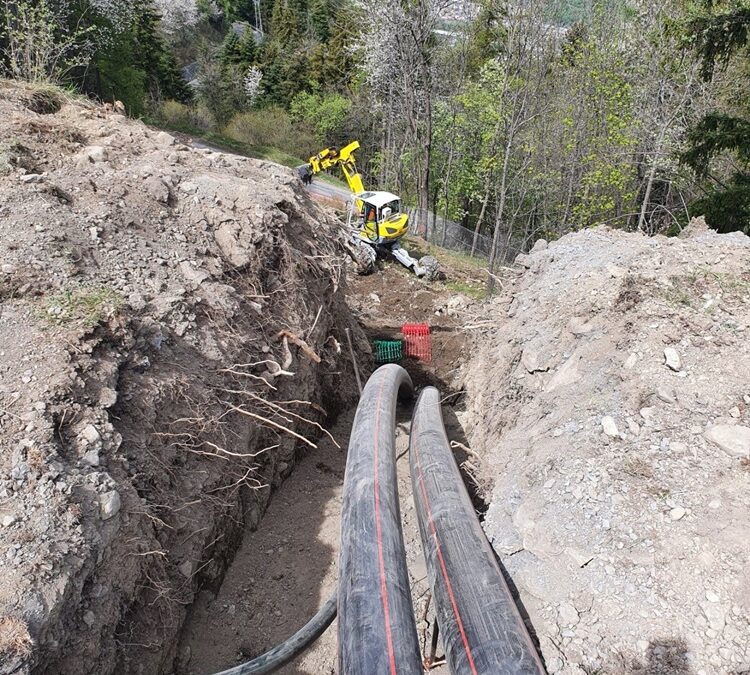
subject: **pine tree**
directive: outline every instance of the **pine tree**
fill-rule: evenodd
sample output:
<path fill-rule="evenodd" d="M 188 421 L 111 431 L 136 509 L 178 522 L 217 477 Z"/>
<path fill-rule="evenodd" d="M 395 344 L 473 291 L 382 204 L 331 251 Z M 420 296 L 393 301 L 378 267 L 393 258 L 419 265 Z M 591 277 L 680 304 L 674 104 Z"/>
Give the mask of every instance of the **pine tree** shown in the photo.
<path fill-rule="evenodd" d="M 721 111 L 708 114 L 689 133 L 690 148 L 682 155 L 683 161 L 691 167 L 699 177 L 709 176 L 711 160 L 724 153 L 733 154 L 739 166 L 723 187 L 692 205 L 706 215 L 708 224 L 722 232 L 742 230 L 750 234 L 750 108 L 746 101 L 735 106 L 731 114 Z M 741 4 L 725 7 L 706 0 L 704 12 L 694 17 L 688 25 L 688 35 L 701 59 L 703 79 L 710 80 L 717 68 L 726 68 L 733 59 L 741 61 L 733 74 L 744 79 L 746 92 L 750 86 L 750 8 Z"/>
<path fill-rule="evenodd" d="M 256 62 L 257 58 L 257 46 L 254 32 L 251 26 L 247 25 L 237 45 L 237 54 L 238 62 L 245 67 L 248 67 Z"/>
<path fill-rule="evenodd" d="M 329 4 L 329 0 L 311 0 L 309 13 L 311 26 L 313 32 L 315 36 L 320 42 L 324 43 L 328 41 L 330 36 L 330 30 L 331 8 Z"/>

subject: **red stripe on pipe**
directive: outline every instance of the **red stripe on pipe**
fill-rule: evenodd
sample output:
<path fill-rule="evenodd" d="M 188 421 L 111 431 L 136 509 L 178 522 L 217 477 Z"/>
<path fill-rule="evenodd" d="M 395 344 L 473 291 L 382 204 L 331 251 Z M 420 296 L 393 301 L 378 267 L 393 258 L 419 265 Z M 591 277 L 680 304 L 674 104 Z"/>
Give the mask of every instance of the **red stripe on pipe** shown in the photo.
<path fill-rule="evenodd" d="M 378 552 L 380 579 L 380 591 L 383 608 L 388 655 L 391 675 L 397 675 L 397 669 L 390 620 L 390 612 L 386 579 L 382 537 L 379 485 L 378 463 L 379 455 L 379 438 L 378 434 L 382 394 L 385 378 L 381 377 L 376 403 L 374 443 L 374 491 L 376 535 Z"/>
<path fill-rule="evenodd" d="M 469 663 L 473 675 L 477 675 L 477 672 L 472 653 L 463 625 L 459 609 L 456 602 L 452 586 L 441 550 L 440 543 L 432 516 L 429 499 L 424 483 L 424 479 L 419 454 L 416 429 L 412 429 L 412 436 L 414 439 L 414 446 L 416 463 L 418 468 L 418 480 L 425 503 L 429 524 L 436 546 L 436 551 L 439 561 L 441 569 L 441 573 L 445 582 L 448 593 L 461 638 Z"/>

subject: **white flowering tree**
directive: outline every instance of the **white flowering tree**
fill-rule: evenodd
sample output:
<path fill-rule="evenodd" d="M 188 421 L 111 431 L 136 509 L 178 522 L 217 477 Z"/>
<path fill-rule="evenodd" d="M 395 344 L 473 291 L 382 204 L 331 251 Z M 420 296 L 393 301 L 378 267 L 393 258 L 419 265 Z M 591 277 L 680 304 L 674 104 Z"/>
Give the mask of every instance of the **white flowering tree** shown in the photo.
<path fill-rule="evenodd" d="M 162 28 L 168 34 L 173 34 L 185 29 L 193 28 L 198 22 L 199 18 L 198 6 L 196 0 L 156 0 L 155 5 L 162 18 Z"/>
<path fill-rule="evenodd" d="M 244 90 L 249 105 L 253 105 L 257 98 L 261 92 L 261 84 L 263 75 L 261 70 L 256 66 L 251 66 L 247 71 L 244 78 Z"/>

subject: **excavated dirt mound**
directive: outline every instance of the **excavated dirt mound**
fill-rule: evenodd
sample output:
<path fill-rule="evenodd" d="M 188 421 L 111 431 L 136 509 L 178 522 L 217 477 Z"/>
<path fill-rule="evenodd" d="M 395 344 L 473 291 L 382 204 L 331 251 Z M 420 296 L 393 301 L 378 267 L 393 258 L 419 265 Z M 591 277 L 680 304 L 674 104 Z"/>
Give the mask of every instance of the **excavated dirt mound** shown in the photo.
<path fill-rule="evenodd" d="M 355 346 L 366 342 L 344 303 L 342 256 L 335 243 L 338 230 L 334 219 L 306 198 L 292 172 L 270 163 L 191 150 L 170 136 L 88 104 L 66 101 L 52 91 L 41 98 L 35 91 L 0 82 L 0 622 L 0 673 L 154 673 L 173 669 L 175 637 L 197 589 L 217 587 L 246 527 L 258 523 L 272 490 L 292 470 L 299 448 L 314 446 L 321 429 L 357 399 L 344 328 L 352 329 Z"/>
<path fill-rule="evenodd" d="M 550 673 L 747 673 L 750 667 L 750 241 L 742 234 L 719 235 L 693 224 L 682 239 L 651 238 L 603 229 L 574 233 L 518 259 L 524 273 L 509 286 L 512 292 L 493 302 L 479 337 L 476 355 L 464 376 L 470 410 L 464 419 L 475 451 L 483 455 L 482 475 L 492 497 L 484 527 L 519 592 L 537 635 Z"/>

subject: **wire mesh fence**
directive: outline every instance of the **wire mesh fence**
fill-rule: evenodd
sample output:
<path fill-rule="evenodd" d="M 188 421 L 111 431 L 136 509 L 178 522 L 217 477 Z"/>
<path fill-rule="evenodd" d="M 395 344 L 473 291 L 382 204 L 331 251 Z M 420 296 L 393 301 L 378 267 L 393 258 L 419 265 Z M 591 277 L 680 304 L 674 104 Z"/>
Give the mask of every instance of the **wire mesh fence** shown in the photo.
<path fill-rule="evenodd" d="M 410 225 L 409 230 L 411 234 L 422 236 L 429 242 L 447 249 L 467 254 L 480 259 L 489 259 L 492 247 L 492 237 L 474 231 L 463 226 L 459 223 L 445 218 L 430 211 L 425 218 L 420 218 L 418 209 L 407 209 Z M 501 236 L 499 241 L 496 261 L 501 264 L 514 259 L 518 254 L 523 252 L 523 241 Z"/>
<path fill-rule="evenodd" d="M 464 227 L 460 224 L 428 211 L 427 217 L 423 219 L 419 218 L 417 209 L 409 209 L 410 233 L 417 234 L 424 237 L 429 242 L 448 249 L 471 255 L 480 258 L 489 259 L 492 242 L 491 238 Z"/>

